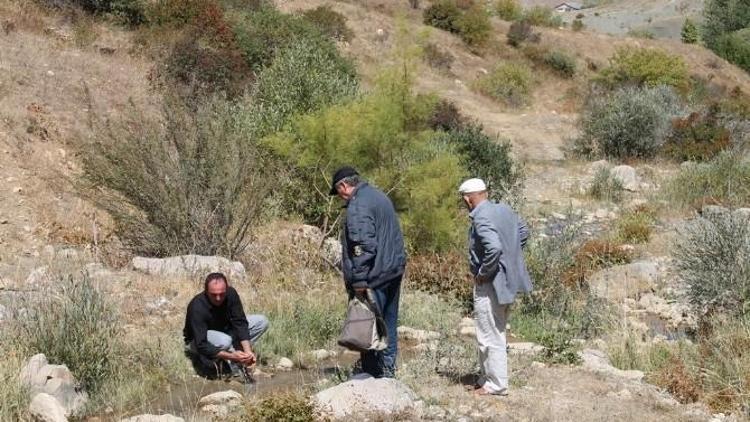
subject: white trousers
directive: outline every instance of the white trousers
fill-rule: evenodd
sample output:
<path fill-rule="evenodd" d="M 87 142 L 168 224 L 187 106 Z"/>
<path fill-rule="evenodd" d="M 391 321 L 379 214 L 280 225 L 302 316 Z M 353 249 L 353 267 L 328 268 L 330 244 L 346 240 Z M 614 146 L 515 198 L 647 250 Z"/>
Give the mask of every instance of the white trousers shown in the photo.
<path fill-rule="evenodd" d="M 474 316 L 476 323 L 477 340 L 479 351 L 479 359 L 483 377 L 480 380 L 479 384 L 487 391 L 494 394 L 499 394 L 508 390 L 508 383 L 506 326 L 510 310 L 510 305 L 499 305 L 492 283 L 474 284 Z"/>

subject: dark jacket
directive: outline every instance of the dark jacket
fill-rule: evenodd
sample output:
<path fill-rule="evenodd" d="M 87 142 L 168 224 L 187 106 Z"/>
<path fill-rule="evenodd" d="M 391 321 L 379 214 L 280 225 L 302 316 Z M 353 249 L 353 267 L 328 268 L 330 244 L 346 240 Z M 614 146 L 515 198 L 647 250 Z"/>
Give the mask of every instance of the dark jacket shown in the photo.
<path fill-rule="evenodd" d="M 477 277 L 479 282 L 492 282 L 499 304 L 512 304 L 517 293 L 529 293 L 532 289 L 532 283 L 526 267 L 522 250 L 529 236 L 528 228 L 524 220 L 507 205 L 503 203 L 493 203 L 489 201 L 484 201 L 471 211 L 470 216 L 472 223 L 469 232 L 469 261 L 472 274 Z"/>
<path fill-rule="evenodd" d="M 406 256 L 403 238 L 398 219 L 393 205 L 389 198 L 382 192 L 366 183 L 362 183 L 356 189 L 346 206 L 346 215 L 342 237 L 343 252 L 342 267 L 346 284 L 348 289 L 365 287 L 378 288 L 403 275 L 406 263 Z"/>
<path fill-rule="evenodd" d="M 220 350 L 207 341 L 207 330 L 221 331 L 228 334 L 237 342 L 245 340 L 250 340 L 247 319 L 239 296 L 236 290 L 228 286 L 224 302 L 219 306 L 213 306 L 204 292 L 197 295 L 188 304 L 183 336 L 186 344 L 194 341 L 197 351 L 205 357 L 214 358 Z"/>

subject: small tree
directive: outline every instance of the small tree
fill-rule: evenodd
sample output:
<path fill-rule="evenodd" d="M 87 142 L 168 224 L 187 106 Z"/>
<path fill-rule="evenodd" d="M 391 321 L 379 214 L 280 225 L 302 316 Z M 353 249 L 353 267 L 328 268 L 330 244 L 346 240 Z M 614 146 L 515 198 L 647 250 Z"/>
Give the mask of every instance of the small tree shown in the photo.
<path fill-rule="evenodd" d="M 495 10 L 498 17 L 504 20 L 509 21 L 514 21 L 520 19 L 523 13 L 523 10 L 518 0 L 498 0 L 495 4 Z"/>
<path fill-rule="evenodd" d="M 681 32 L 681 38 L 683 43 L 690 44 L 696 44 L 699 40 L 699 35 L 697 26 L 690 19 L 686 19 L 683 25 Z"/>

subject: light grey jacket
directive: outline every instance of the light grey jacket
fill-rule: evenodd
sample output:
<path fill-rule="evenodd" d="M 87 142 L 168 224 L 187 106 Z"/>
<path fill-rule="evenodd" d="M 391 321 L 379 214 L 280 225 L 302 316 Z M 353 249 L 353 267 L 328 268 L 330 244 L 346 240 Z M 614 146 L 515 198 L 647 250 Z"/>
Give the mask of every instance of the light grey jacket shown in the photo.
<path fill-rule="evenodd" d="M 469 261 L 472 274 L 477 278 L 477 282 L 492 282 L 499 304 L 512 304 L 517 293 L 529 293 L 532 289 L 532 284 L 525 263 L 522 249 L 525 245 L 529 235 L 528 227 L 522 218 L 516 214 L 507 204 L 484 201 L 470 212 L 471 226 L 469 232 Z"/>

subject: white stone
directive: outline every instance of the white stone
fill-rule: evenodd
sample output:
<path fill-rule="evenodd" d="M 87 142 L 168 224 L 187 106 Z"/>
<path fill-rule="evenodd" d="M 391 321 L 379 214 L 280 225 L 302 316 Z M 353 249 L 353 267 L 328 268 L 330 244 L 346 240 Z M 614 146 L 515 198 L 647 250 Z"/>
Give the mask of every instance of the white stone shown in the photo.
<path fill-rule="evenodd" d="M 373 415 L 386 418 L 392 415 L 402 415 L 416 410 L 416 394 L 408 387 L 396 379 L 388 378 L 373 378 L 366 374 L 360 374 L 349 381 L 322 391 L 315 395 L 313 399 L 317 407 L 323 416 L 331 417 L 335 419 L 363 417 Z"/>
<path fill-rule="evenodd" d="M 532 342 L 512 342 L 508 344 L 509 353 L 514 354 L 535 354 L 543 351 L 544 347 L 540 345 L 536 344 Z"/>
<path fill-rule="evenodd" d="M 242 406 L 242 402 L 243 396 L 238 392 L 231 390 L 214 393 L 203 397 L 198 401 L 198 406 L 203 413 L 210 415 L 214 418 L 220 419 L 228 417 L 232 413 L 238 408 Z"/>
<path fill-rule="evenodd" d="M 171 414 L 156 415 L 150 414 L 144 414 L 135 416 L 125 419 L 121 419 L 120 422 L 185 422 L 183 418 L 171 415 Z"/>
<path fill-rule="evenodd" d="M 285 357 L 281 357 L 276 365 L 277 368 L 283 370 L 291 370 L 294 366 L 294 362 L 290 359 Z"/>
<path fill-rule="evenodd" d="M 133 269 L 137 271 L 152 275 L 182 277 L 203 277 L 207 274 L 213 272 L 222 272 L 229 278 L 231 283 L 234 280 L 245 280 L 246 276 L 246 272 L 243 264 L 236 261 L 231 261 L 225 258 L 217 256 L 187 255 L 164 258 L 157 258 L 135 257 L 131 263 Z"/>
<path fill-rule="evenodd" d="M 614 266 L 593 274 L 589 281 L 592 292 L 599 297 L 615 301 L 621 301 L 628 297 L 633 297 L 645 293 L 653 291 L 655 289 L 659 274 L 658 267 L 654 262 L 646 261 L 640 261 L 628 264 Z"/>
<path fill-rule="evenodd" d="M 78 414 L 84 407 L 89 398 L 84 391 L 79 391 L 77 383 L 73 375 L 65 365 L 49 365 L 44 354 L 38 354 L 33 356 L 21 370 L 19 376 L 19 380 L 21 385 L 29 389 L 32 395 L 40 393 L 44 393 L 54 397 L 59 404 L 63 407 L 67 416 L 73 416 Z"/>
<path fill-rule="evenodd" d="M 310 352 L 309 355 L 314 361 L 319 362 L 328 359 L 333 356 L 335 356 L 335 352 L 333 352 L 323 349 L 318 349 L 320 350 L 315 350 Z"/>
<path fill-rule="evenodd" d="M 633 167 L 625 165 L 615 166 L 611 171 L 613 177 L 621 182 L 625 190 L 631 191 L 635 192 L 640 190 L 641 181 Z"/>
<path fill-rule="evenodd" d="M 34 396 L 29 405 L 29 413 L 32 419 L 33 420 L 39 422 L 68 422 L 65 409 L 53 396 L 45 393 L 39 393 Z"/>
<path fill-rule="evenodd" d="M 633 370 L 621 370 L 612 366 L 605 353 L 594 349 L 585 349 L 578 353 L 582 360 L 584 368 L 591 371 L 635 381 L 641 381 L 644 376 L 644 372 Z"/>
<path fill-rule="evenodd" d="M 735 218 L 750 219 L 750 208 L 738 208 L 733 211 L 732 214 Z"/>
<path fill-rule="evenodd" d="M 26 279 L 26 284 L 35 285 L 49 280 L 50 279 L 48 267 L 46 266 L 36 268 L 30 272 Z"/>
<path fill-rule="evenodd" d="M 399 339 L 406 340 L 410 340 L 420 342 L 426 342 L 431 340 L 435 340 L 440 338 L 440 333 L 425 330 L 415 329 L 410 327 L 404 326 L 399 326 L 397 329 Z"/>

